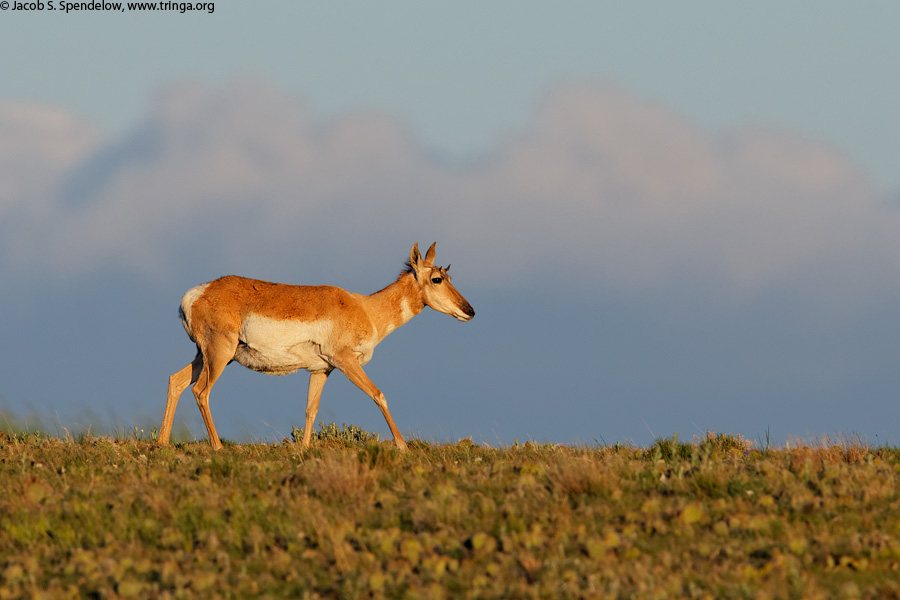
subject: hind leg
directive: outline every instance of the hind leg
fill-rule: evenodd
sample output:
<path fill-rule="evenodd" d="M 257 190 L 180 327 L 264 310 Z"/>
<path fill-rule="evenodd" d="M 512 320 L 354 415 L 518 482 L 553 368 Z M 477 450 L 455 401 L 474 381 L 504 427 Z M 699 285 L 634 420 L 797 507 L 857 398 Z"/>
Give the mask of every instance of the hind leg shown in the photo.
<path fill-rule="evenodd" d="M 192 389 L 194 395 L 208 432 L 210 443 L 215 450 L 221 449 L 222 445 L 215 428 L 209 408 L 209 394 L 213 385 L 233 358 L 237 343 L 237 339 L 219 338 L 203 349 L 204 361 L 198 378 Z"/>
<path fill-rule="evenodd" d="M 164 417 L 158 438 L 158 443 L 163 445 L 168 444 L 173 424 L 175 410 L 180 396 L 189 385 L 197 381 L 201 371 L 203 363 L 202 355 L 198 347 L 198 352 L 192 363 L 170 376 L 168 389 L 167 402 Z"/>
<path fill-rule="evenodd" d="M 310 373 L 307 408 L 302 446 L 307 449 L 310 446 L 311 436 L 323 387 L 331 371 L 330 369 L 326 371 L 315 373 Z"/>

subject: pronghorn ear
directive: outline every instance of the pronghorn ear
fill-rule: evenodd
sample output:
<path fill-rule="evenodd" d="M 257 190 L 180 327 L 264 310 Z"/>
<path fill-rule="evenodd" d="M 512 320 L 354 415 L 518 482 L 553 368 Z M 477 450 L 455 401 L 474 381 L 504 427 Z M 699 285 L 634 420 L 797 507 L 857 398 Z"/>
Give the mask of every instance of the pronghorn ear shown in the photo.
<path fill-rule="evenodd" d="M 418 243 L 415 243 L 411 249 L 409 262 L 411 267 L 415 270 L 419 270 L 422 266 L 422 260 L 421 255 L 418 248 Z"/>
<path fill-rule="evenodd" d="M 425 267 L 432 267 L 434 263 L 436 242 L 434 242 L 429 248 L 427 252 L 423 263 Z"/>

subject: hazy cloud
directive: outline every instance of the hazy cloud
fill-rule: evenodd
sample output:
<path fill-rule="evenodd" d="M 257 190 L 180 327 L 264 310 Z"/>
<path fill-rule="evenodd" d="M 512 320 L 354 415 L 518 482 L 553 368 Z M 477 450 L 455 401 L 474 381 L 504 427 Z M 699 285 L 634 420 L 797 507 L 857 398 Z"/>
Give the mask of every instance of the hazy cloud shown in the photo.
<path fill-rule="evenodd" d="M 95 129 L 62 110 L 53 108 L 19 103 L 0 104 L 0 217 L 15 206 L 34 201 L 47 196 L 61 176 L 74 165 L 82 161 L 96 149 L 101 138 Z"/>
<path fill-rule="evenodd" d="M 1 223 L 6 270 L 26 279 L 75 277 L 111 265 L 163 276 L 184 267 L 185 255 L 234 271 L 263 263 L 274 269 L 330 254 L 330 261 L 349 262 L 373 252 L 403 253 L 408 242 L 435 238 L 454 248 L 452 262 L 467 262 L 467 277 L 503 286 L 546 274 L 587 287 L 600 284 L 631 293 L 702 284 L 722 298 L 749 298 L 774 286 L 795 285 L 820 296 L 869 298 L 896 294 L 900 248 L 900 213 L 878 196 L 856 167 L 824 145 L 786 133 L 751 130 L 718 134 L 704 130 L 659 105 L 610 87 L 563 87 L 548 93 L 529 128 L 499 142 L 494 154 L 472 165 L 448 164 L 429 154 L 401 121 L 381 113 L 356 113 L 320 120 L 301 103 L 258 81 L 237 81 L 221 88 L 185 84 L 158 95 L 147 117 L 123 137 L 98 143 L 97 132 L 61 111 L 23 106 L 0 108 L 0 215 L 17 205 L 21 210 Z"/>

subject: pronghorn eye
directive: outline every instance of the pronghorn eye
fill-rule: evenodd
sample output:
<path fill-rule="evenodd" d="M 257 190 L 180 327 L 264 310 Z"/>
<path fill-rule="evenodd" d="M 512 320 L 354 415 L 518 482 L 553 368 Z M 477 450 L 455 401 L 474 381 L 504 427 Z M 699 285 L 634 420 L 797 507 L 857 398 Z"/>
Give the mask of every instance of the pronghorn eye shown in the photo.
<path fill-rule="evenodd" d="M 440 277 L 435 277 L 431 279 L 431 282 L 434 284 L 441 284 L 443 279 Z"/>

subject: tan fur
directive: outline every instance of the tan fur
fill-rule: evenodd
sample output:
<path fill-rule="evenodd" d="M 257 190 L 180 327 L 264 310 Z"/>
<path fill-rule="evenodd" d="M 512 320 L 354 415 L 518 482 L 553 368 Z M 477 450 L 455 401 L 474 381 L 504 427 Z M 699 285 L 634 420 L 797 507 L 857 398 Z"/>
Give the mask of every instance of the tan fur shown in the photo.
<path fill-rule="evenodd" d="M 189 290 L 182 299 L 181 313 L 185 330 L 197 346 L 197 355 L 192 363 L 170 376 L 166 410 L 158 440 L 160 444 L 168 443 L 179 395 L 191 384 L 213 448 L 222 448 L 209 409 L 209 391 L 228 363 L 235 361 L 256 371 L 272 374 L 285 374 L 301 369 L 310 370 L 310 378 L 303 445 L 308 447 L 322 389 L 329 374 L 336 368 L 374 400 L 381 410 L 399 449 L 406 450 L 406 445 L 391 417 L 384 396 L 368 378 L 361 367 L 371 359 L 375 346 L 389 334 L 428 306 L 464 321 L 474 317 L 474 310 L 452 285 L 445 269 L 434 266 L 435 243 L 431 245 L 423 260 L 415 244 L 410 253 L 410 270 L 401 274 L 394 283 L 371 295 L 355 294 L 334 286 L 309 286 L 280 284 L 234 276 L 227 276 Z"/>

